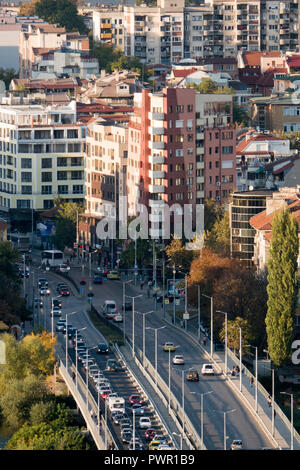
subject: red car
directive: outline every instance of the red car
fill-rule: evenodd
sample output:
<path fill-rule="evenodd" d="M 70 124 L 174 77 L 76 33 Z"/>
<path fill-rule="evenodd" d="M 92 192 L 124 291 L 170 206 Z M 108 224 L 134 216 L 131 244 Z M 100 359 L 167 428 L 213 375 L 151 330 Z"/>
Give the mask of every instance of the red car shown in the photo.
<path fill-rule="evenodd" d="M 60 295 L 63 296 L 68 296 L 70 295 L 70 291 L 67 289 L 61 289 L 59 292 Z"/>
<path fill-rule="evenodd" d="M 154 429 L 150 428 L 145 431 L 145 438 L 147 441 L 151 441 L 154 440 L 155 437 L 157 433 Z"/>
<path fill-rule="evenodd" d="M 102 399 L 104 400 L 111 394 L 111 390 L 104 390 L 101 394 Z"/>
<path fill-rule="evenodd" d="M 140 395 L 136 394 L 132 394 L 129 398 L 129 404 L 131 405 L 135 404 L 139 404 L 142 405 L 143 401 Z"/>

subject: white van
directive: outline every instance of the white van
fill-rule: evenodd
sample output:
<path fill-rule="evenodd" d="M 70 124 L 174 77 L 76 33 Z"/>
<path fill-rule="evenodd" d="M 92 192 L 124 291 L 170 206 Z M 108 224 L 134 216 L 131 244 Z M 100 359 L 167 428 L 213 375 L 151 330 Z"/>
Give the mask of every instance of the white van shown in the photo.
<path fill-rule="evenodd" d="M 104 316 L 109 316 L 116 311 L 116 302 L 112 300 L 106 300 L 102 308 L 102 313 L 103 311 Z"/>
<path fill-rule="evenodd" d="M 125 413 L 125 399 L 122 397 L 112 397 L 108 396 L 107 401 L 108 399 L 108 405 L 110 412 L 118 412 Z"/>

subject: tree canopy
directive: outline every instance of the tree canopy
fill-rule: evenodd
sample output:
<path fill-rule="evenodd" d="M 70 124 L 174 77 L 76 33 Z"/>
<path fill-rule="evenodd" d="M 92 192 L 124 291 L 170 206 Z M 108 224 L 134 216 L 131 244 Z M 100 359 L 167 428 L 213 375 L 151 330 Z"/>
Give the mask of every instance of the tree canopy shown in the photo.
<path fill-rule="evenodd" d="M 41 0 L 37 1 L 33 0 L 31 3 L 31 7 L 28 5 L 23 5 L 21 11 L 24 9 L 31 12 L 34 7 L 34 13 L 41 18 L 48 22 L 52 24 L 57 24 L 62 27 L 65 27 L 67 32 L 78 31 L 82 34 L 87 33 L 87 29 L 84 23 L 83 17 L 78 14 L 77 10 L 76 3 L 69 0 Z"/>
<path fill-rule="evenodd" d="M 66 202 L 62 200 L 55 201 L 59 209 L 56 218 L 56 245 L 58 248 L 63 250 L 66 247 L 73 247 L 73 245 L 76 240 L 76 225 L 77 215 L 83 211 L 83 207 L 79 204 L 72 202 Z"/>

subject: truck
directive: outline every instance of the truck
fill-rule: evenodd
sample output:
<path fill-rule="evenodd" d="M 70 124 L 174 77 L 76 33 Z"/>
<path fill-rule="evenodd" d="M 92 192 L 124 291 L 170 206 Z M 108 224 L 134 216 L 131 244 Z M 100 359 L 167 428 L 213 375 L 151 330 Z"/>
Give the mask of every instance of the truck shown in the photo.
<path fill-rule="evenodd" d="M 107 401 L 108 399 L 108 406 L 111 413 L 116 411 L 118 412 L 125 413 L 125 399 L 122 397 L 112 397 L 108 396 Z"/>

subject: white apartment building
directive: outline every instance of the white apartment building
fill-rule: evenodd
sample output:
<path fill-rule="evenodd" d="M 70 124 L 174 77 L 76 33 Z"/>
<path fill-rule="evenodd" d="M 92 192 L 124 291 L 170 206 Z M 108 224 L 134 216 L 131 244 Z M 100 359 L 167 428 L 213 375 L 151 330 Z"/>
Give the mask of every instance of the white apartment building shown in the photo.
<path fill-rule="evenodd" d="M 94 41 L 101 42 L 109 44 L 114 48 L 124 50 L 124 15 L 123 8 L 121 5 L 117 7 L 110 6 L 104 9 L 105 8 L 98 9 L 93 11 L 93 37 Z"/>
<path fill-rule="evenodd" d="M 76 108 L 76 103 L 72 102 L 67 106 L 46 106 L 26 104 L 15 104 L 7 99 L 5 104 L 0 105 L 0 206 L 2 210 L 7 212 L 11 209 L 23 209 L 44 210 L 52 207 L 55 197 L 59 196 L 69 201 L 84 202 L 84 149 L 86 133 L 86 126 L 77 123 Z"/>
<path fill-rule="evenodd" d="M 76 50 L 70 50 L 65 48 L 61 48 L 56 50 L 49 50 L 38 52 L 37 50 L 34 59 L 32 66 L 31 78 L 36 79 L 45 79 L 54 78 L 60 75 L 67 75 L 70 77 L 79 77 L 84 79 L 88 77 L 99 73 L 99 63 L 97 59 L 90 56 L 88 53 Z"/>

